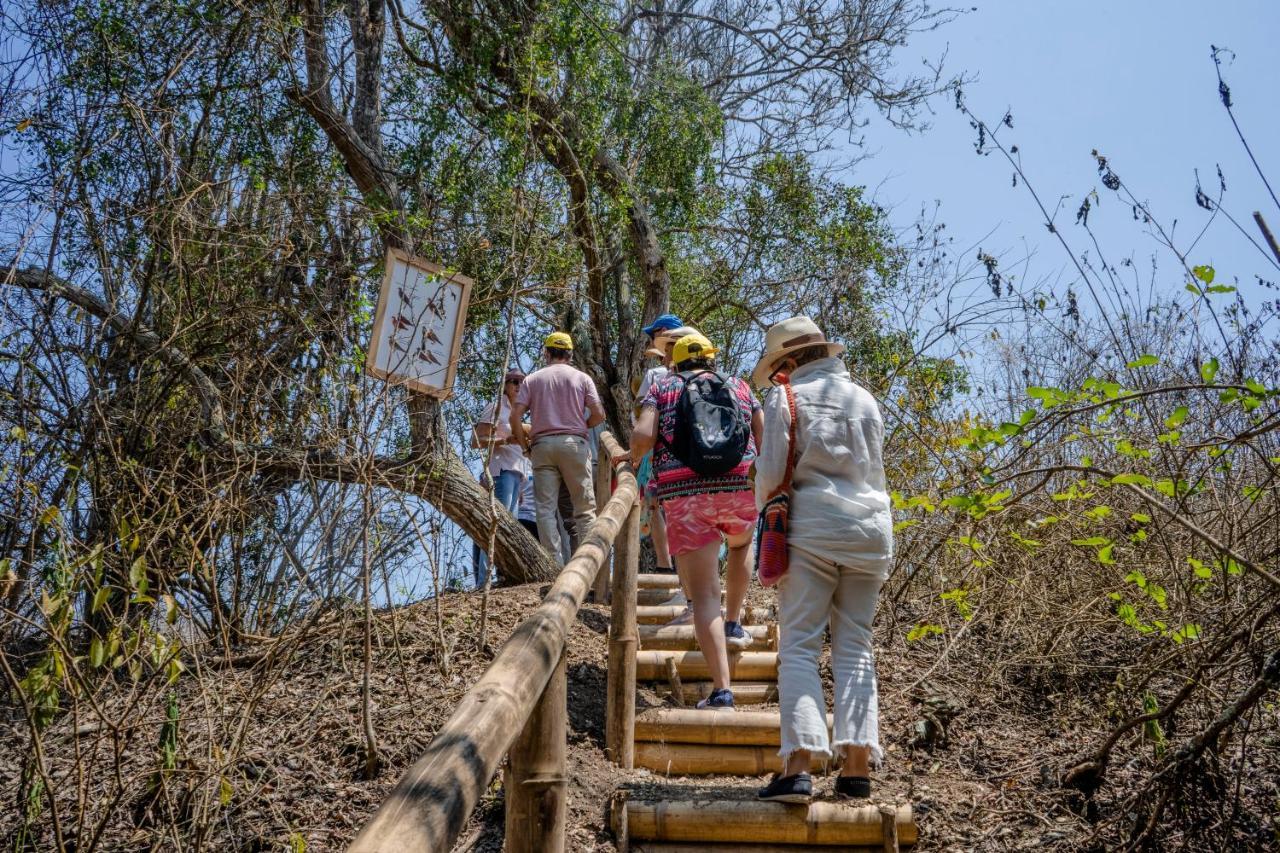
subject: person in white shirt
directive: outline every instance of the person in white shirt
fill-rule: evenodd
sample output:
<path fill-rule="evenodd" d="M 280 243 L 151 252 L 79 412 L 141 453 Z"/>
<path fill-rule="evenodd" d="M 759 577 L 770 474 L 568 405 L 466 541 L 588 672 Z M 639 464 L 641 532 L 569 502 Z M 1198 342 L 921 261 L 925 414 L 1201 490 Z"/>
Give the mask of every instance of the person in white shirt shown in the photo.
<path fill-rule="evenodd" d="M 510 424 L 511 407 L 526 375 L 519 369 L 510 369 L 505 375 L 502 395 L 497 402 L 488 405 L 475 425 L 471 447 L 482 450 L 489 460 L 481 479 L 482 484 L 492 487 L 495 500 L 510 513 L 516 511 L 523 482 L 527 476 L 528 464 L 518 439 L 513 437 Z M 473 550 L 473 577 L 476 588 L 483 587 L 489 571 L 487 555 L 481 543 L 475 543 Z"/>
<path fill-rule="evenodd" d="M 753 373 L 754 383 L 763 389 L 786 378 L 794 394 L 796 411 L 795 453 L 787 537 L 788 569 L 777 583 L 780 629 L 778 677 L 783 770 L 759 795 L 762 800 L 806 803 L 811 795 L 810 759 L 829 759 L 842 752 L 843 763 L 835 787 L 838 799 L 870 797 L 869 767 L 882 757 L 878 735 L 878 697 L 872 641 L 872 622 L 879 592 L 892 564 L 893 545 L 891 509 L 882 456 L 884 426 L 878 406 L 871 394 L 853 382 L 840 356 L 845 347 L 830 341 L 809 317 L 793 317 L 767 330 L 765 352 Z M 756 461 L 755 488 L 759 507 L 784 480 L 789 450 L 790 410 L 784 388 L 773 388 L 765 403 L 762 447 Z M 824 631 L 829 623 L 832 641 L 831 667 L 834 685 L 834 733 L 828 737 L 823 690 L 818 670 Z"/>

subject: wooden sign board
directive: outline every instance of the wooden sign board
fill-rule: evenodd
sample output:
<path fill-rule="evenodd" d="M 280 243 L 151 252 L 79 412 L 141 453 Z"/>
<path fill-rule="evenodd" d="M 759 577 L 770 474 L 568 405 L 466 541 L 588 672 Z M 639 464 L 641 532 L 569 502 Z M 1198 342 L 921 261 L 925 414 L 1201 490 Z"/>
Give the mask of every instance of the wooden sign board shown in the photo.
<path fill-rule="evenodd" d="M 395 248 L 389 248 L 385 260 L 385 271 L 373 327 L 373 336 L 366 363 L 366 370 L 371 375 L 441 399 L 451 397 L 470 294 L 473 280 Z"/>

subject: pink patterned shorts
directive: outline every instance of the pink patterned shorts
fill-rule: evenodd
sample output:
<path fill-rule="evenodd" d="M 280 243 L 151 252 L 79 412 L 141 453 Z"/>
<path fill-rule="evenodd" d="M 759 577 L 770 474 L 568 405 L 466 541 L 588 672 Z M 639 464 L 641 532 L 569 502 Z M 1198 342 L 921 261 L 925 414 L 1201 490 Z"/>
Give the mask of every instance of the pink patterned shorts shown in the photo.
<path fill-rule="evenodd" d="M 757 514 L 753 492 L 749 489 L 670 498 L 661 503 L 666 522 L 669 548 L 672 556 L 679 556 L 720 541 L 721 537 L 737 537 L 755 527 Z"/>

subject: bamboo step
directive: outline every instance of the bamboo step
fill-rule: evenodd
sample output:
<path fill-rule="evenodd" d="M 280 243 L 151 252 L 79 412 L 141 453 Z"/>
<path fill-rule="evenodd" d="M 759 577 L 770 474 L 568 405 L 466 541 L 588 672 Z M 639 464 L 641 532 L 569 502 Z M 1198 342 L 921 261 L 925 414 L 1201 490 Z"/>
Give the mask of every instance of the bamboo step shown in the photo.
<path fill-rule="evenodd" d="M 641 602 L 636 609 L 637 623 L 642 625 L 647 624 L 665 624 L 680 615 L 685 609 L 681 606 L 646 605 Z M 749 607 L 744 609 L 741 622 L 745 625 L 759 625 L 768 623 L 774 619 L 775 615 L 772 607 Z"/>
<path fill-rule="evenodd" d="M 707 709 L 651 708 L 637 715 L 635 722 L 635 741 L 721 745 L 777 746 L 780 742 L 780 718 L 778 712 L 721 710 Z"/>
<path fill-rule="evenodd" d="M 635 741 L 716 745 L 743 745 L 776 747 L 780 745 L 780 714 L 776 711 L 747 711 L 677 708 L 650 708 L 638 714 L 635 720 Z M 834 721 L 829 713 L 826 721 L 829 731 Z"/>
<path fill-rule="evenodd" d="M 646 589 L 638 589 L 636 595 L 637 606 L 662 606 L 674 596 L 679 590 L 678 588 L 648 588 Z M 684 608 L 676 607 L 677 613 Z"/>
<path fill-rule="evenodd" d="M 776 703 L 778 699 L 777 684 L 769 682 L 735 682 L 730 685 L 734 696 L 735 706 Z M 682 705 L 693 706 L 700 700 L 709 696 L 713 688 L 712 682 L 707 681 L 682 682 Z M 668 684 L 657 684 L 654 689 L 659 697 L 672 697 L 672 691 Z"/>
<path fill-rule="evenodd" d="M 631 853 L 802 853 L 806 850 L 814 850 L 807 844 L 717 844 L 712 841 L 700 841 L 694 844 L 682 844 L 678 841 L 638 841 L 630 846 Z M 840 847 L 841 853 L 884 853 L 884 848 L 879 844 L 872 846 L 861 844 L 851 847 Z"/>
<path fill-rule="evenodd" d="M 636 652 L 636 678 L 642 681 L 664 681 L 668 679 L 668 659 L 674 660 L 677 672 L 681 679 L 707 679 L 711 677 L 702 652 L 649 650 Z M 730 679 L 734 681 L 777 681 L 778 652 L 754 652 L 730 653 L 728 659 Z"/>
<path fill-rule="evenodd" d="M 776 746 L 755 746 L 747 745 L 725 746 L 685 743 L 664 743 L 643 741 L 634 744 L 634 765 L 662 774 L 672 776 L 713 775 L 757 776 L 780 771 L 783 765 Z"/>
<path fill-rule="evenodd" d="M 641 573 L 637 575 L 637 589 L 669 589 L 673 591 L 681 586 L 678 576 L 674 573 Z"/>
<path fill-rule="evenodd" d="M 891 849 L 894 834 L 900 846 L 916 844 L 917 832 L 910 804 L 886 806 L 884 816 L 878 805 L 859 806 L 819 801 L 806 806 L 743 800 L 649 801 L 625 799 L 625 795 L 617 797 L 611 805 L 611 824 L 616 835 L 629 841 L 714 842 L 725 844 L 793 844 L 840 849 L 862 846 Z"/>
<path fill-rule="evenodd" d="M 668 626 L 656 625 L 638 625 L 638 631 L 641 650 L 681 650 L 690 651 L 699 649 L 693 625 Z M 753 641 L 747 650 L 756 651 L 764 651 L 777 650 L 776 631 L 765 625 L 744 626 L 744 630 Z"/>

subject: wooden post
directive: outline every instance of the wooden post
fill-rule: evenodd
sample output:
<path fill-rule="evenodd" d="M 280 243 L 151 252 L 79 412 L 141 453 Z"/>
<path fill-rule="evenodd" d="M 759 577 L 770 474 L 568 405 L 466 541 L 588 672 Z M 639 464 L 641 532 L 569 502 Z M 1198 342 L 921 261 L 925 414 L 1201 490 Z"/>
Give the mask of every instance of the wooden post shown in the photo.
<path fill-rule="evenodd" d="M 599 513 L 608 502 L 611 495 L 613 470 L 612 463 L 606 443 L 602 437 L 597 446 L 597 461 L 595 481 L 595 493 L 597 512 Z M 606 556 L 594 581 L 592 592 L 596 604 L 605 605 L 609 593 L 610 559 Z"/>
<path fill-rule="evenodd" d="M 567 809 L 566 746 L 567 686 L 565 659 L 563 652 L 547 686 L 522 731 L 510 749 L 504 780 L 505 802 L 505 852 L 510 853 L 564 853 Z"/>
<path fill-rule="evenodd" d="M 625 790 L 619 790 L 614 792 L 610 802 L 610 823 L 614 833 L 617 853 L 630 853 L 629 836 L 626 812 L 626 806 L 628 795 Z"/>
<path fill-rule="evenodd" d="M 666 660 L 666 674 L 668 683 L 671 691 L 671 695 L 677 699 L 677 705 L 683 705 L 683 687 L 676 663 L 673 657 Z"/>
<path fill-rule="evenodd" d="M 879 804 L 879 811 L 881 816 L 883 853 L 900 853 L 897 829 L 897 809 L 893 806 L 885 804 Z"/>
<path fill-rule="evenodd" d="M 635 593 L 639 559 L 639 528 L 640 506 L 632 507 L 616 540 L 615 569 L 613 575 L 607 675 L 606 746 L 610 758 L 620 767 L 630 770 L 634 765 L 634 729 L 636 693 L 636 658 L 638 642 Z"/>

